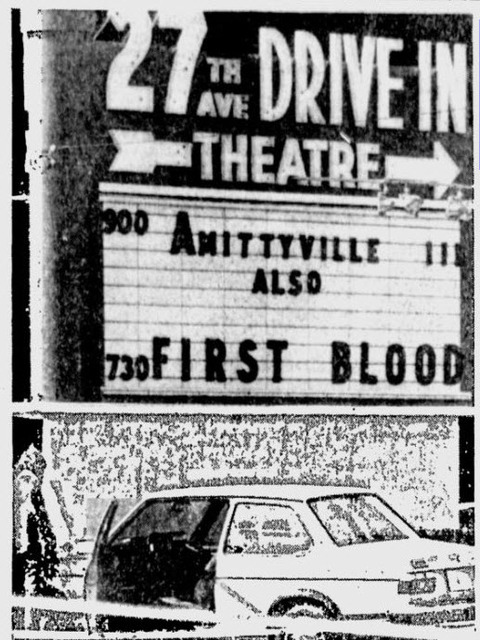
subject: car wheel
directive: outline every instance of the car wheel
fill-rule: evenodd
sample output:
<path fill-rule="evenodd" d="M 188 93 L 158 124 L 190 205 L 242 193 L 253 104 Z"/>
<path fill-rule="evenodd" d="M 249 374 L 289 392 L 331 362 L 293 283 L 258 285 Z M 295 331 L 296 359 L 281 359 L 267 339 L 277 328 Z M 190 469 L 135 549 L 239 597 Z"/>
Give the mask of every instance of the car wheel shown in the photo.
<path fill-rule="evenodd" d="M 336 617 L 336 616 L 332 609 L 323 603 L 319 602 L 304 600 L 300 600 L 282 604 L 276 611 L 276 615 L 280 615 L 297 619 L 301 618 L 320 619 L 331 619 Z M 304 639 L 319 640 L 329 640 L 332 636 L 330 633 L 319 632 L 314 635 L 303 635 Z"/>

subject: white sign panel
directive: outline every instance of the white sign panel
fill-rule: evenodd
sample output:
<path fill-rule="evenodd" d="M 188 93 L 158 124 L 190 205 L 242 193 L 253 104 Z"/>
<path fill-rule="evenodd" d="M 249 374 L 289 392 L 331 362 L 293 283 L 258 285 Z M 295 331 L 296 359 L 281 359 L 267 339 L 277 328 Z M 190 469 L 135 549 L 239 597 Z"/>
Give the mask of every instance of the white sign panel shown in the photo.
<path fill-rule="evenodd" d="M 303 196 L 301 200 L 293 194 L 236 192 L 230 201 L 210 191 L 102 184 L 102 223 L 104 243 L 104 281 L 105 395 L 122 396 L 256 398 L 335 400 L 468 399 L 461 387 L 466 361 L 461 345 L 460 273 L 464 261 L 459 222 L 447 218 L 440 202 L 427 201 L 418 215 L 398 209 L 382 211 L 375 198 L 343 198 L 340 206 L 336 196 Z"/>

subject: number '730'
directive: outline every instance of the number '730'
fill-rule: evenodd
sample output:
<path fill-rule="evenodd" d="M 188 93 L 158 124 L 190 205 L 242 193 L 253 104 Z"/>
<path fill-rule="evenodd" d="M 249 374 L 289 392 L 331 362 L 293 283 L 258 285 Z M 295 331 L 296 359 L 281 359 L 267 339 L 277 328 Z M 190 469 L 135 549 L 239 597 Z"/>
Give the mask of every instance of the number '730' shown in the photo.
<path fill-rule="evenodd" d="M 207 30 L 207 26 L 203 13 L 184 15 L 166 15 L 157 12 L 152 19 L 148 12 L 131 11 L 109 11 L 109 18 L 117 30 L 122 31 L 129 25 L 128 37 L 124 47 L 113 60 L 108 73 L 106 91 L 106 105 L 108 110 L 123 110 L 143 112 L 154 112 L 154 87 L 130 85 L 130 81 L 134 73 L 143 61 L 149 50 L 152 39 L 152 31 L 155 25 L 161 28 L 179 29 L 180 33 L 168 81 L 164 112 L 170 114 L 186 114 L 193 76 L 198 58 Z"/>

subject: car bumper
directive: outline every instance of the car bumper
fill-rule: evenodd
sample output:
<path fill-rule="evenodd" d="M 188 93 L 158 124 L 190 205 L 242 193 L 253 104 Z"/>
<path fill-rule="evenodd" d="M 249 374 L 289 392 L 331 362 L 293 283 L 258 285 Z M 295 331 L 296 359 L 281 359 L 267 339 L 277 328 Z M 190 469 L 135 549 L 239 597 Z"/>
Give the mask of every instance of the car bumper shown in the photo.
<path fill-rule="evenodd" d="M 440 625 L 446 627 L 456 627 L 473 626 L 475 619 L 475 605 L 462 606 L 446 609 L 431 610 L 413 613 L 403 614 L 394 614 L 387 617 L 391 622 L 418 625 Z"/>
<path fill-rule="evenodd" d="M 475 605 L 472 603 L 463 603 L 453 606 L 432 608 L 406 612 L 399 612 L 386 614 L 356 615 L 349 615 L 343 616 L 343 620 L 386 620 L 394 624 L 398 624 L 428 626 L 437 626 L 453 628 L 462 627 L 473 627 L 475 622 Z"/>

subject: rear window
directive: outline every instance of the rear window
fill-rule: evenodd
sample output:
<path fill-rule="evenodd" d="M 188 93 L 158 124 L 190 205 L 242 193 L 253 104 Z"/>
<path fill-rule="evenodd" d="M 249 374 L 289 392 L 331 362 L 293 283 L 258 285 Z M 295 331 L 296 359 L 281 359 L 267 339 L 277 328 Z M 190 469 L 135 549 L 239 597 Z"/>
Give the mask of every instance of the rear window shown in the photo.
<path fill-rule="evenodd" d="M 409 537 L 406 531 L 407 525 L 403 526 L 399 522 L 400 518 L 384 503 L 375 495 L 365 494 L 353 494 L 355 495 L 335 496 L 323 498 L 310 502 L 311 507 L 330 536 L 338 546 L 345 546 L 357 544 L 405 539 Z"/>

